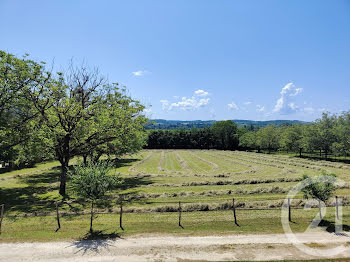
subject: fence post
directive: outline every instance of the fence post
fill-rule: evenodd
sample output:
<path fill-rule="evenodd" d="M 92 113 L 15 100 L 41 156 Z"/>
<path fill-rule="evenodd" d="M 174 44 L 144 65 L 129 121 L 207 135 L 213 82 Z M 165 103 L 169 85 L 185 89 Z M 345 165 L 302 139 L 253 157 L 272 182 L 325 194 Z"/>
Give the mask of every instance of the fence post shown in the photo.
<path fill-rule="evenodd" d="M 4 204 L 2 204 L 1 207 L 1 211 L 0 226 L 0 233 L 1 235 L 1 230 L 2 224 L 4 213 Z"/>
<path fill-rule="evenodd" d="M 339 215 L 338 204 L 338 196 L 334 197 L 336 198 L 336 218 L 339 219 Z"/>
<path fill-rule="evenodd" d="M 288 210 L 289 218 L 289 222 L 292 222 L 291 215 L 291 209 L 290 198 L 288 198 Z"/>
<path fill-rule="evenodd" d="M 181 223 L 181 211 L 182 213 L 181 207 L 181 203 L 179 200 L 179 209 L 178 207 L 179 215 L 179 227 L 183 228 L 182 224 Z"/>
<path fill-rule="evenodd" d="M 123 202 L 121 198 L 120 203 L 120 222 L 119 220 L 120 224 L 120 228 L 124 231 L 124 229 L 122 225 L 122 221 L 123 211 Z"/>
<path fill-rule="evenodd" d="M 234 198 L 232 199 L 233 203 L 233 208 L 234 222 L 238 227 L 239 225 L 237 222 L 236 213 L 235 206 L 235 202 Z"/>
<path fill-rule="evenodd" d="M 59 212 L 58 203 L 56 200 L 56 215 L 58 227 L 55 231 L 56 232 L 61 228 L 60 221 Z"/>

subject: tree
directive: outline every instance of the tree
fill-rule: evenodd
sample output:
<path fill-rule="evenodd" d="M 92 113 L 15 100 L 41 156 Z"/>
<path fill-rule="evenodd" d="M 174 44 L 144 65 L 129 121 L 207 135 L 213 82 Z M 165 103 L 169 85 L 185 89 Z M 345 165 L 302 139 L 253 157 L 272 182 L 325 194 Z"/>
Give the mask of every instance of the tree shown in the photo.
<path fill-rule="evenodd" d="M 350 154 L 350 138 L 349 140 L 350 134 L 350 111 L 346 112 L 343 112 L 338 118 L 334 127 L 334 131 L 335 139 L 334 143 L 332 145 L 332 149 L 333 151 L 346 156 L 346 155 Z"/>
<path fill-rule="evenodd" d="M 256 132 L 254 131 L 248 131 L 248 132 L 242 135 L 239 139 L 239 143 L 240 147 L 242 147 L 250 150 L 255 149 L 258 147 L 257 143 L 257 139 Z"/>
<path fill-rule="evenodd" d="M 60 162 L 62 171 L 60 177 L 60 187 L 59 192 L 63 197 L 66 193 L 66 185 L 69 162 L 74 156 L 97 153 L 102 154 L 101 152 L 97 151 L 101 146 L 114 141 L 120 137 L 121 132 L 130 132 L 134 127 L 129 125 L 129 128 L 125 129 L 121 127 L 132 122 L 143 123 L 140 119 L 144 119 L 142 112 L 144 108 L 139 102 L 127 96 L 124 88 L 120 89 L 117 83 L 109 84 L 99 73 L 97 69 L 90 69 L 83 65 L 80 67 L 75 67 L 71 65 L 66 73 L 58 73 L 58 77 L 55 81 L 48 85 L 32 88 L 30 94 L 30 98 L 33 103 L 40 114 L 40 120 L 45 128 L 47 129 L 52 140 L 52 149 L 55 154 L 56 159 Z"/>
<path fill-rule="evenodd" d="M 302 127 L 303 126 L 294 124 L 294 125 L 283 127 L 282 130 L 280 144 L 281 148 L 282 148 L 288 152 L 289 151 L 295 152 L 299 152 L 299 157 L 301 157 L 302 153 L 303 146 L 302 133 Z"/>
<path fill-rule="evenodd" d="M 215 122 L 211 128 L 212 131 L 214 136 L 215 136 L 216 144 L 217 149 L 223 149 L 228 150 L 226 149 L 232 150 L 237 148 L 239 141 L 238 143 L 237 125 L 232 120 L 229 120 L 225 121 L 221 121 Z"/>
<path fill-rule="evenodd" d="M 316 123 L 318 126 L 318 138 L 319 148 L 324 150 L 326 159 L 327 159 L 329 151 L 330 151 L 332 145 L 335 141 L 335 136 L 333 128 L 334 128 L 336 121 L 336 116 L 331 116 L 327 113 L 323 113 L 321 119 L 316 119 Z"/>
<path fill-rule="evenodd" d="M 257 131 L 257 138 L 258 146 L 262 149 L 267 149 L 270 154 L 271 150 L 276 151 L 280 146 L 280 134 L 278 129 L 276 125 L 268 125 L 267 127 L 261 128 Z"/>
<path fill-rule="evenodd" d="M 86 165 L 81 164 L 74 167 L 74 168 L 70 173 L 71 181 L 71 185 L 72 189 L 78 196 L 90 201 L 91 203 L 90 231 L 92 234 L 93 228 L 94 206 L 96 201 L 102 199 L 108 191 L 118 188 L 122 183 L 122 181 L 120 177 L 116 175 L 112 175 L 108 174 L 111 170 L 111 166 L 105 163 L 100 162 L 96 163 L 91 162 Z"/>
<path fill-rule="evenodd" d="M 318 199 L 319 205 L 319 210 L 320 220 L 322 220 L 321 203 L 322 200 L 325 204 L 327 200 L 334 194 L 335 190 L 336 189 L 334 184 L 336 180 L 336 175 L 334 174 L 328 174 L 324 172 L 321 176 L 318 176 L 314 178 L 310 178 L 309 176 L 305 175 L 303 176 L 302 187 L 301 191 L 304 193 L 304 197 L 307 198 L 311 197 L 312 198 Z"/>
<path fill-rule="evenodd" d="M 0 161 L 7 161 L 12 162 L 17 158 L 19 148 L 15 146 L 28 141 L 40 126 L 40 122 L 32 123 L 36 121 L 39 114 L 30 100 L 27 99 L 28 91 L 32 88 L 47 85 L 51 82 L 51 73 L 46 71 L 44 67 L 44 62 L 37 63 L 29 59 L 27 54 L 22 59 L 17 58 L 13 55 L 0 50 Z M 41 154 L 40 151 L 36 153 Z"/>

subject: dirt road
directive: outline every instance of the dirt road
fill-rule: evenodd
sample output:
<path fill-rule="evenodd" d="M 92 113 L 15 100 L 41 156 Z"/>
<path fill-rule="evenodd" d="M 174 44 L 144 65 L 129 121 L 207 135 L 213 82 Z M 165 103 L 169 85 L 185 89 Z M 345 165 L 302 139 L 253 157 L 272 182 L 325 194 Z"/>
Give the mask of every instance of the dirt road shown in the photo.
<path fill-rule="evenodd" d="M 113 240 L 87 240 L 72 242 L 27 243 L 8 243 L 0 244 L 0 260 L 3 261 L 179 261 L 202 260 L 214 261 L 231 260 L 272 260 L 295 259 L 313 259 L 317 257 L 305 254 L 292 245 L 284 234 L 268 234 L 264 235 L 237 235 L 204 237 L 164 236 L 121 238 Z M 338 236 L 324 232 L 318 232 L 316 233 L 310 233 L 296 234 L 297 238 L 303 243 L 312 248 L 324 249 L 344 245 L 346 250 L 336 256 L 340 258 L 350 257 L 350 236 Z"/>

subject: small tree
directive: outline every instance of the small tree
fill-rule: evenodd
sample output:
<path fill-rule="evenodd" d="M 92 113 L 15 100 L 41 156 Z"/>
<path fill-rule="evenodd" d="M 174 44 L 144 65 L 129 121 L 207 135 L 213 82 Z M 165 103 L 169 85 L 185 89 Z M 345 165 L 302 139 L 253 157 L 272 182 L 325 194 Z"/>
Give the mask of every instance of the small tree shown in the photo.
<path fill-rule="evenodd" d="M 336 175 L 334 174 L 328 174 L 325 172 L 320 176 L 318 176 L 314 178 L 310 178 L 309 176 L 305 175 L 303 176 L 303 180 L 302 184 L 303 184 L 301 191 L 304 193 L 304 197 L 307 198 L 313 198 L 318 199 L 319 205 L 319 210 L 320 220 L 322 220 L 321 203 L 322 200 L 325 204 L 329 198 L 333 196 L 335 189 L 336 189 L 334 184 L 336 180 Z"/>
<path fill-rule="evenodd" d="M 90 229 L 91 234 L 93 230 L 94 204 L 97 200 L 102 199 L 109 190 L 116 189 L 122 183 L 122 179 L 116 175 L 112 175 L 108 174 L 111 169 L 110 165 L 100 162 L 96 163 L 89 163 L 86 165 L 82 164 L 78 165 L 70 172 L 71 180 L 71 185 L 74 192 L 79 196 L 87 200 L 91 201 L 91 208 Z"/>

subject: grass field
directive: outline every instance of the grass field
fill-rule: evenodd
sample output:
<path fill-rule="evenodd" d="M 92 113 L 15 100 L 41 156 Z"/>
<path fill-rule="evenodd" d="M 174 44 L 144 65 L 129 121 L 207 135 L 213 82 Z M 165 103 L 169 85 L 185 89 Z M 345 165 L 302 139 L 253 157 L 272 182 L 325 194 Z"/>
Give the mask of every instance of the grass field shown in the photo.
<path fill-rule="evenodd" d="M 249 233 L 283 232 L 280 220 L 280 208 L 287 193 L 300 179 L 304 173 L 312 176 L 320 174 L 324 171 L 335 174 L 346 184 L 339 184 L 336 193 L 343 198 L 343 204 L 350 203 L 350 164 L 302 159 L 289 156 L 263 154 L 235 151 L 197 150 L 144 150 L 138 154 L 125 157 L 118 162 L 115 171 L 121 174 L 125 181 L 124 188 L 109 195 L 109 200 L 99 203 L 98 208 L 99 214 L 94 227 L 98 230 L 105 230 L 106 234 L 115 233 L 118 228 L 119 218 L 118 193 L 125 199 L 124 209 L 126 213 L 124 217 L 125 234 L 146 233 L 220 234 L 230 232 Z M 31 240 L 43 240 L 74 239 L 83 237 L 88 229 L 88 215 L 77 215 L 83 213 L 88 213 L 89 204 L 73 197 L 68 185 L 68 193 L 70 197 L 60 204 L 62 229 L 55 234 L 54 202 L 63 200 L 58 194 L 59 162 L 54 161 L 40 164 L 32 168 L 0 173 L 0 202 L 5 204 L 5 218 L 3 222 L 3 232 L 0 236 L 0 241 Z M 317 213 L 317 209 L 305 210 L 301 209 L 305 201 L 300 193 L 292 201 L 294 223 L 291 228 L 302 232 Z M 235 227 L 232 221 L 232 198 L 235 198 L 240 227 Z M 179 200 L 182 204 L 184 230 L 177 226 L 177 213 Z M 349 231 L 350 218 L 349 207 L 343 207 L 345 230 Z M 334 208 L 328 208 L 326 220 L 330 229 L 333 225 L 334 217 Z M 72 164 L 76 163 L 78 159 L 73 159 Z M 328 204 L 335 202 L 332 198 Z"/>

